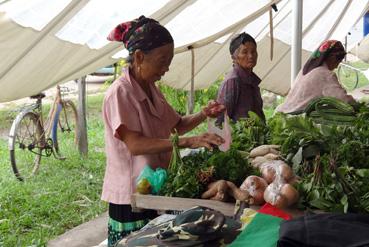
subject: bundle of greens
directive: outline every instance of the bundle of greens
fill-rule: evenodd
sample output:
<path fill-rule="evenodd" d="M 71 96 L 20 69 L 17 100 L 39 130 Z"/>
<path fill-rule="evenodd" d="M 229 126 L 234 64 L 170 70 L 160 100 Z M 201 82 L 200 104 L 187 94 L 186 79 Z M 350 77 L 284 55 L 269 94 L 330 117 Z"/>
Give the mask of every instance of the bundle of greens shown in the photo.
<path fill-rule="evenodd" d="M 323 124 L 344 125 L 351 125 L 355 120 L 355 112 L 354 107 L 349 104 L 335 98 L 331 97 L 320 97 L 312 101 L 311 101 L 304 111 L 308 117 L 312 118 L 315 122 Z"/>
<path fill-rule="evenodd" d="M 324 155 L 324 156 L 316 158 L 312 164 L 314 168 L 313 171 L 303 176 L 301 181 L 298 185 L 298 190 L 300 194 L 300 199 L 299 206 L 302 208 L 313 208 L 333 212 L 352 212 L 369 213 L 369 203 L 367 200 L 369 197 L 369 182 L 367 178 L 369 174 L 369 169 L 354 169 L 353 167 L 345 166 L 337 167 L 333 155 Z"/>
<path fill-rule="evenodd" d="M 254 147 L 259 146 L 268 142 L 269 136 L 269 130 L 267 126 L 263 120 L 255 113 L 250 111 L 249 114 L 249 118 L 239 119 L 236 123 L 231 123 L 232 131 L 232 147 L 235 149 L 248 152 L 252 150 Z"/>
<path fill-rule="evenodd" d="M 215 148 L 213 151 L 203 150 L 194 152 L 182 158 L 180 157 L 177 145 L 173 145 L 173 150 L 171 162 L 168 169 L 168 179 L 160 193 L 162 195 L 174 197 L 199 198 L 200 196 L 205 190 L 208 184 L 217 180 L 227 180 L 239 186 L 248 175 L 256 174 L 257 173 L 252 166 L 248 164 L 247 160 L 243 158 L 240 152 L 234 149 L 231 149 L 226 152 L 222 152 Z"/>
<path fill-rule="evenodd" d="M 210 156 L 207 151 L 203 151 L 195 153 L 189 156 L 182 159 L 179 151 L 178 142 L 178 133 L 175 133 L 171 138 L 173 146 L 172 155 L 170 163 L 167 170 L 168 178 L 162 189 L 160 190 L 159 194 L 172 197 L 179 197 L 194 198 L 199 197 L 204 189 L 204 184 L 199 182 L 198 175 L 199 171 L 207 167 L 204 166 L 205 162 Z"/>

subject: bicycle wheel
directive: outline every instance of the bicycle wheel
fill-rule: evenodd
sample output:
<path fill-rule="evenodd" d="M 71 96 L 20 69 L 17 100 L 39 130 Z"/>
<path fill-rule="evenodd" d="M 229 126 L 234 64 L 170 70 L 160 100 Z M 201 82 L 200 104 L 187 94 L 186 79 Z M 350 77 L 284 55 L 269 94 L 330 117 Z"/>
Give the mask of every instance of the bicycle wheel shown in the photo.
<path fill-rule="evenodd" d="M 37 171 L 39 167 L 41 159 L 42 145 L 42 127 L 38 119 L 39 119 L 38 115 L 32 112 L 28 112 L 19 114 L 12 124 L 11 130 L 9 136 L 9 141 L 10 159 L 13 171 L 16 177 L 21 181 L 23 181 L 28 178 L 34 175 Z"/>
<path fill-rule="evenodd" d="M 354 89 L 357 88 L 359 80 L 358 72 L 350 67 L 351 66 L 347 66 L 344 64 L 340 64 L 337 71 L 338 75 L 339 82 L 349 91 Z"/>
<path fill-rule="evenodd" d="M 54 143 L 54 147 L 57 154 L 60 155 L 60 150 L 64 147 L 71 147 L 77 143 L 78 123 L 77 121 L 78 117 L 77 111 L 75 106 L 73 102 L 69 100 L 65 100 L 65 101 L 57 106 L 56 114 L 54 118 L 52 132 L 52 138 Z"/>

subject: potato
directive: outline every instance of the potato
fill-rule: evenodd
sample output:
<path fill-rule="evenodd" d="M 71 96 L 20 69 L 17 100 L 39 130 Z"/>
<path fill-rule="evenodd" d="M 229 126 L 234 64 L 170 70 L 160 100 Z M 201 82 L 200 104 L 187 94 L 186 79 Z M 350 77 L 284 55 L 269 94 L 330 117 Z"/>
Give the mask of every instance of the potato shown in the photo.
<path fill-rule="evenodd" d="M 294 176 L 287 181 L 288 184 L 294 185 L 299 183 L 301 179 L 299 176 L 294 175 Z"/>
<path fill-rule="evenodd" d="M 284 184 L 281 189 L 281 190 L 280 194 L 286 198 L 288 202 L 288 206 L 292 205 L 297 202 L 299 198 L 299 194 L 298 192 L 292 185 L 288 184 Z"/>
<path fill-rule="evenodd" d="M 265 179 L 265 181 L 269 184 L 273 182 L 275 178 L 276 172 L 273 166 L 264 165 L 263 167 L 262 165 L 261 171 L 263 179 Z"/>
<path fill-rule="evenodd" d="M 241 184 L 240 189 L 243 190 L 248 191 L 248 192 L 253 199 L 253 202 L 250 202 L 250 204 L 255 205 L 261 205 L 265 202 L 264 199 L 264 191 L 268 184 L 267 183 L 263 178 L 256 176 L 252 175 L 252 176 L 247 177 L 243 183 Z"/>
<path fill-rule="evenodd" d="M 276 175 L 280 175 L 284 182 L 286 182 L 293 178 L 294 176 L 294 174 L 291 167 L 288 165 L 284 163 L 282 163 L 278 166 L 277 170 L 278 169 L 276 173 L 278 174 Z"/>
<path fill-rule="evenodd" d="M 276 190 L 276 188 L 274 184 L 270 184 L 266 189 L 264 192 L 264 200 L 274 206 L 278 208 L 286 208 L 288 205 L 288 201 L 286 197 L 284 195 L 280 194 L 278 190 Z"/>
<path fill-rule="evenodd" d="M 265 190 L 268 184 L 267 183 L 263 178 L 253 175 L 251 175 L 246 178 L 242 184 L 241 183 L 240 189 L 250 191 L 248 192 L 252 193 L 252 190 L 256 190 L 260 189 Z"/>

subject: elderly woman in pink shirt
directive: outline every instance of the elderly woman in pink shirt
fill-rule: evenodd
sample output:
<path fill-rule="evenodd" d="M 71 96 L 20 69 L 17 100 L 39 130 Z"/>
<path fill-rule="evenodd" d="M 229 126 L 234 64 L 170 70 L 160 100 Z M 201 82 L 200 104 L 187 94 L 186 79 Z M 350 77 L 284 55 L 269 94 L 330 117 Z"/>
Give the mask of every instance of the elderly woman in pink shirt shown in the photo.
<path fill-rule="evenodd" d="M 139 229 L 145 225 L 149 219 L 156 216 L 154 212 L 148 211 L 137 213 L 132 212 L 131 203 L 131 195 L 136 191 L 136 179 L 145 165 L 149 165 L 153 168 L 160 167 L 166 168 L 169 163 L 172 146 L 172 142 L 168 139 L 175 128 L 180 135 L 194 128 L 208 117 L 215 117 L 224 111 L 225 107 L 215 102 L 211 102 L 198 113 L 188 116 L 182 117 L 169 105 L 155 84 L 168 70 L 174 54 L 174 46 L 172 37 L 166 28 L 160 25 L 157 21 L 142 16 L 132 21 L 120 24 L 110 33 L 108 40 L 122 42 L 129 53 L 129 66 L 123 71 L 123 75 L 112 84 L 106 93 L 103 106 L 103 116 L 105 127 L 105 136 L 107 163 L 102 194 L 102 200 L 109 202 L 108 242 L 108 246 L 114 246 L 125 236 L 131 232 Z M 185 148 L 196 148 L 203 147 L 210 148 L 214 145 L 221 145 L 225 140 L 214 134 L 206 133 L 198 136 L 179 138 L 179 147 Z"/>
<path fill-rule="evenodd" d="M 277 107 L 276 111 L 287 113 L 298 113 L 303 111 L 310 101 L 318 97 L 327 96 L 334 97 L 348 103 L 352 103 L 355 102 L 352 96 L 347 94 L 346 90 L 341 86 L 336 75 L 333 71 L 339 64 L 342 61 L 346 54 L 345 50 L 341 42 L 334 40 L 327 40 L 320 45 L 318 49 L 314 51 L 296 78 L 294 83 L 283 104 Z"/>

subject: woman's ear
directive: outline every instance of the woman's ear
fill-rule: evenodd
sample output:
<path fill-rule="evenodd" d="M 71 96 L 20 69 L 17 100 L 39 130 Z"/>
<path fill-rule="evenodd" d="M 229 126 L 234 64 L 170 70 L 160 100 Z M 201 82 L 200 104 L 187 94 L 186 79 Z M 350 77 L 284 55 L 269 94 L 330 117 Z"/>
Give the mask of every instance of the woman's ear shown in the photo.
<path fill-rule="evenodd" d="M 137 49 L 134 53 L 134 60 L 138 66 L 139 65 L 142 64 L 144 59 L 144 52 L 138 49 L 138 51 Z"/>

